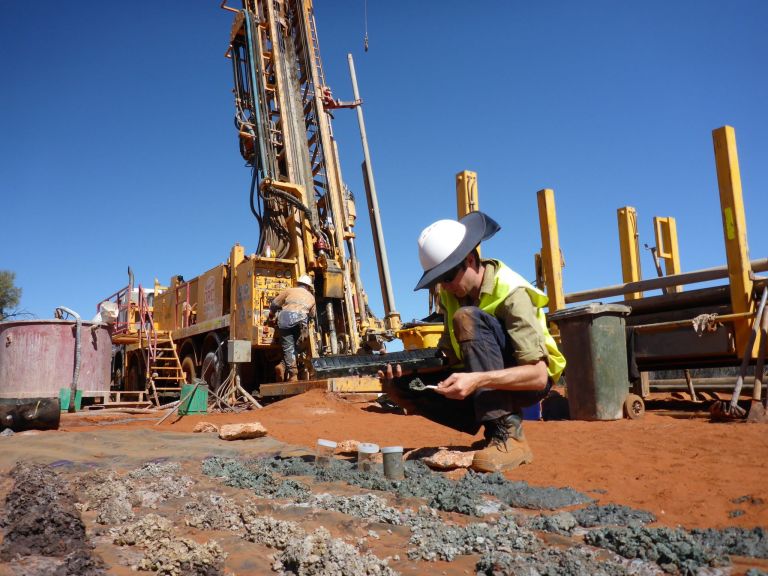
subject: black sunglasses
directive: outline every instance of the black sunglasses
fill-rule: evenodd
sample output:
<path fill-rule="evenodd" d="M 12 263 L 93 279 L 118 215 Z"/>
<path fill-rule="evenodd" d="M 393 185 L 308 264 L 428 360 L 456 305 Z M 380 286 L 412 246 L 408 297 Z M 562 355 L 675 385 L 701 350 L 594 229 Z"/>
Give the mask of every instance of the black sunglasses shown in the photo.
<path fill-rule="evenodd" d="M 445 284 L 451 283 L 456 277 L 460 271 L 466 268 L 465 262 L 463 259 L 458 265 L 452 268 L 439 277 L 436 281 L 436 283 Z"/>

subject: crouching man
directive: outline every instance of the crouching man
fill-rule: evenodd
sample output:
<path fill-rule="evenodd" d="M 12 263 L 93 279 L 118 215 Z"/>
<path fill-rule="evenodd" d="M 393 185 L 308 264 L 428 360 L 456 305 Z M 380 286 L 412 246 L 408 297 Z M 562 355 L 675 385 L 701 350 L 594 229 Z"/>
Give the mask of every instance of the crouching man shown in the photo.
<path fill-rule="evenodd" d="M 419 258 L 424 272 L 414 290 L 437 287 L 444 319 L 444 332 L 439 345 L 445 352 L 454 371 L 442 380 L 435 391 L 446 401 L 428 403 L 423 415 L 473 434 L 483 425 L 485 441 L 473 457 L 472 469 L 485 472 L 508 470 L 533 461 L 533 455 L 522 429 L 522 409 L 543 399 L 560 376 L 565 366 L 565 360 L 547 329 L 543 308 L 548 302 L 548 297 L 499 260 L 480 258 L 477 246 L 494 235 L 501 227 L 483 212 L 473 212 L 458 220 L 440 220 L 425 228 L 418 239 Z M 398 391 L 394 378 L 402 374 L 399 366 L 387 368 L 385 388 L 397 401 Z"/>

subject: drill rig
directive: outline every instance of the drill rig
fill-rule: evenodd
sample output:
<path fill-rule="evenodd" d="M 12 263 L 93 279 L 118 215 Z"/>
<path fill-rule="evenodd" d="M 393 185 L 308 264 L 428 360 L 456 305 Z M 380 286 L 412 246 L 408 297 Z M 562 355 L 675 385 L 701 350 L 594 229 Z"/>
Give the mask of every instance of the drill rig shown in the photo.
<path fill-rule="evenodd" d="M 399 315 L 387 309 L 386 322 L 379 321 L 368 310 L 359 271 L 353 228 L 356 215 L 353 196 L 342 180 L 337 149 L 327 108 L 339 108 L 339 102 L 332 99 L 324 78 L 311 0 L 243 0 L 242 10 L 235 10 L 222 3 L 222 7 L 235 13 L 228 54 L 233 66 L 236 126 L 238 130 L 241 154 L 251 171 L 250 207 L 261 228 L 256 255 L 294 261 L 293 277 L 306 273 L 314 275 L 320 320 L 317 329 L 321 350 L 312 350 L 312 355 L 354 353 L 361 349 L 380 350 L 384 341 L 392 339 L 399 325 Z"/>

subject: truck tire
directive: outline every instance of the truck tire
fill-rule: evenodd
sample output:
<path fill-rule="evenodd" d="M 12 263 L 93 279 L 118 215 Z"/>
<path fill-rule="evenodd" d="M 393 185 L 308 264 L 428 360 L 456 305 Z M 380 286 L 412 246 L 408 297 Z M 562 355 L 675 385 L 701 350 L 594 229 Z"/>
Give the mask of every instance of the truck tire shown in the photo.
<path fill-rule="evenodd" d="M 193 356 L 185 356 L 182 361 L 181 364 L 182 371 L 184 372 L 184 381 L 189 384 L 193 383 L 197 376 L 197 372 Z"/>

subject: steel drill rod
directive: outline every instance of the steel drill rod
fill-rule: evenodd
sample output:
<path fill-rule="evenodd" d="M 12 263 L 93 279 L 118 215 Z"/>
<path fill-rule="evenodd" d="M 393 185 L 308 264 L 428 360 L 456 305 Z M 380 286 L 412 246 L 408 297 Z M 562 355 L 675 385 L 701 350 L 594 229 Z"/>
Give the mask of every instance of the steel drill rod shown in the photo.
<path fill-rule="evenodd" d="M 600 298 L 623 295 L 630 293 L 663 288 L 679 285 L 691 284 L 724 278 L 728 277 L 728 266 L 721 266 L 691 272 L 616 285 L 567 294 L 564 299 L 567 304 L 594 300 Z M 768 270 L 768 258 L 750 261 L 750 265 L 753 272 L 763 272 Z"/>
<path fill-rule="evenodd" d="M 365 162 L 366 187 L 376 250 L 376 256 L 381 274 L 381 283 L 383 302 L 385 309 L 385 319 L 393 315 L 397 315 L 391 283 L 386 248 L 380 219 L 380 215 L 365 126 L 362 108 L 362 104 L 356 107 L 357 115 Z M 355 69 L 352 54 L 348 54 L 348 61 L 353 91 L 354 101 L 360 101 Z"/>

